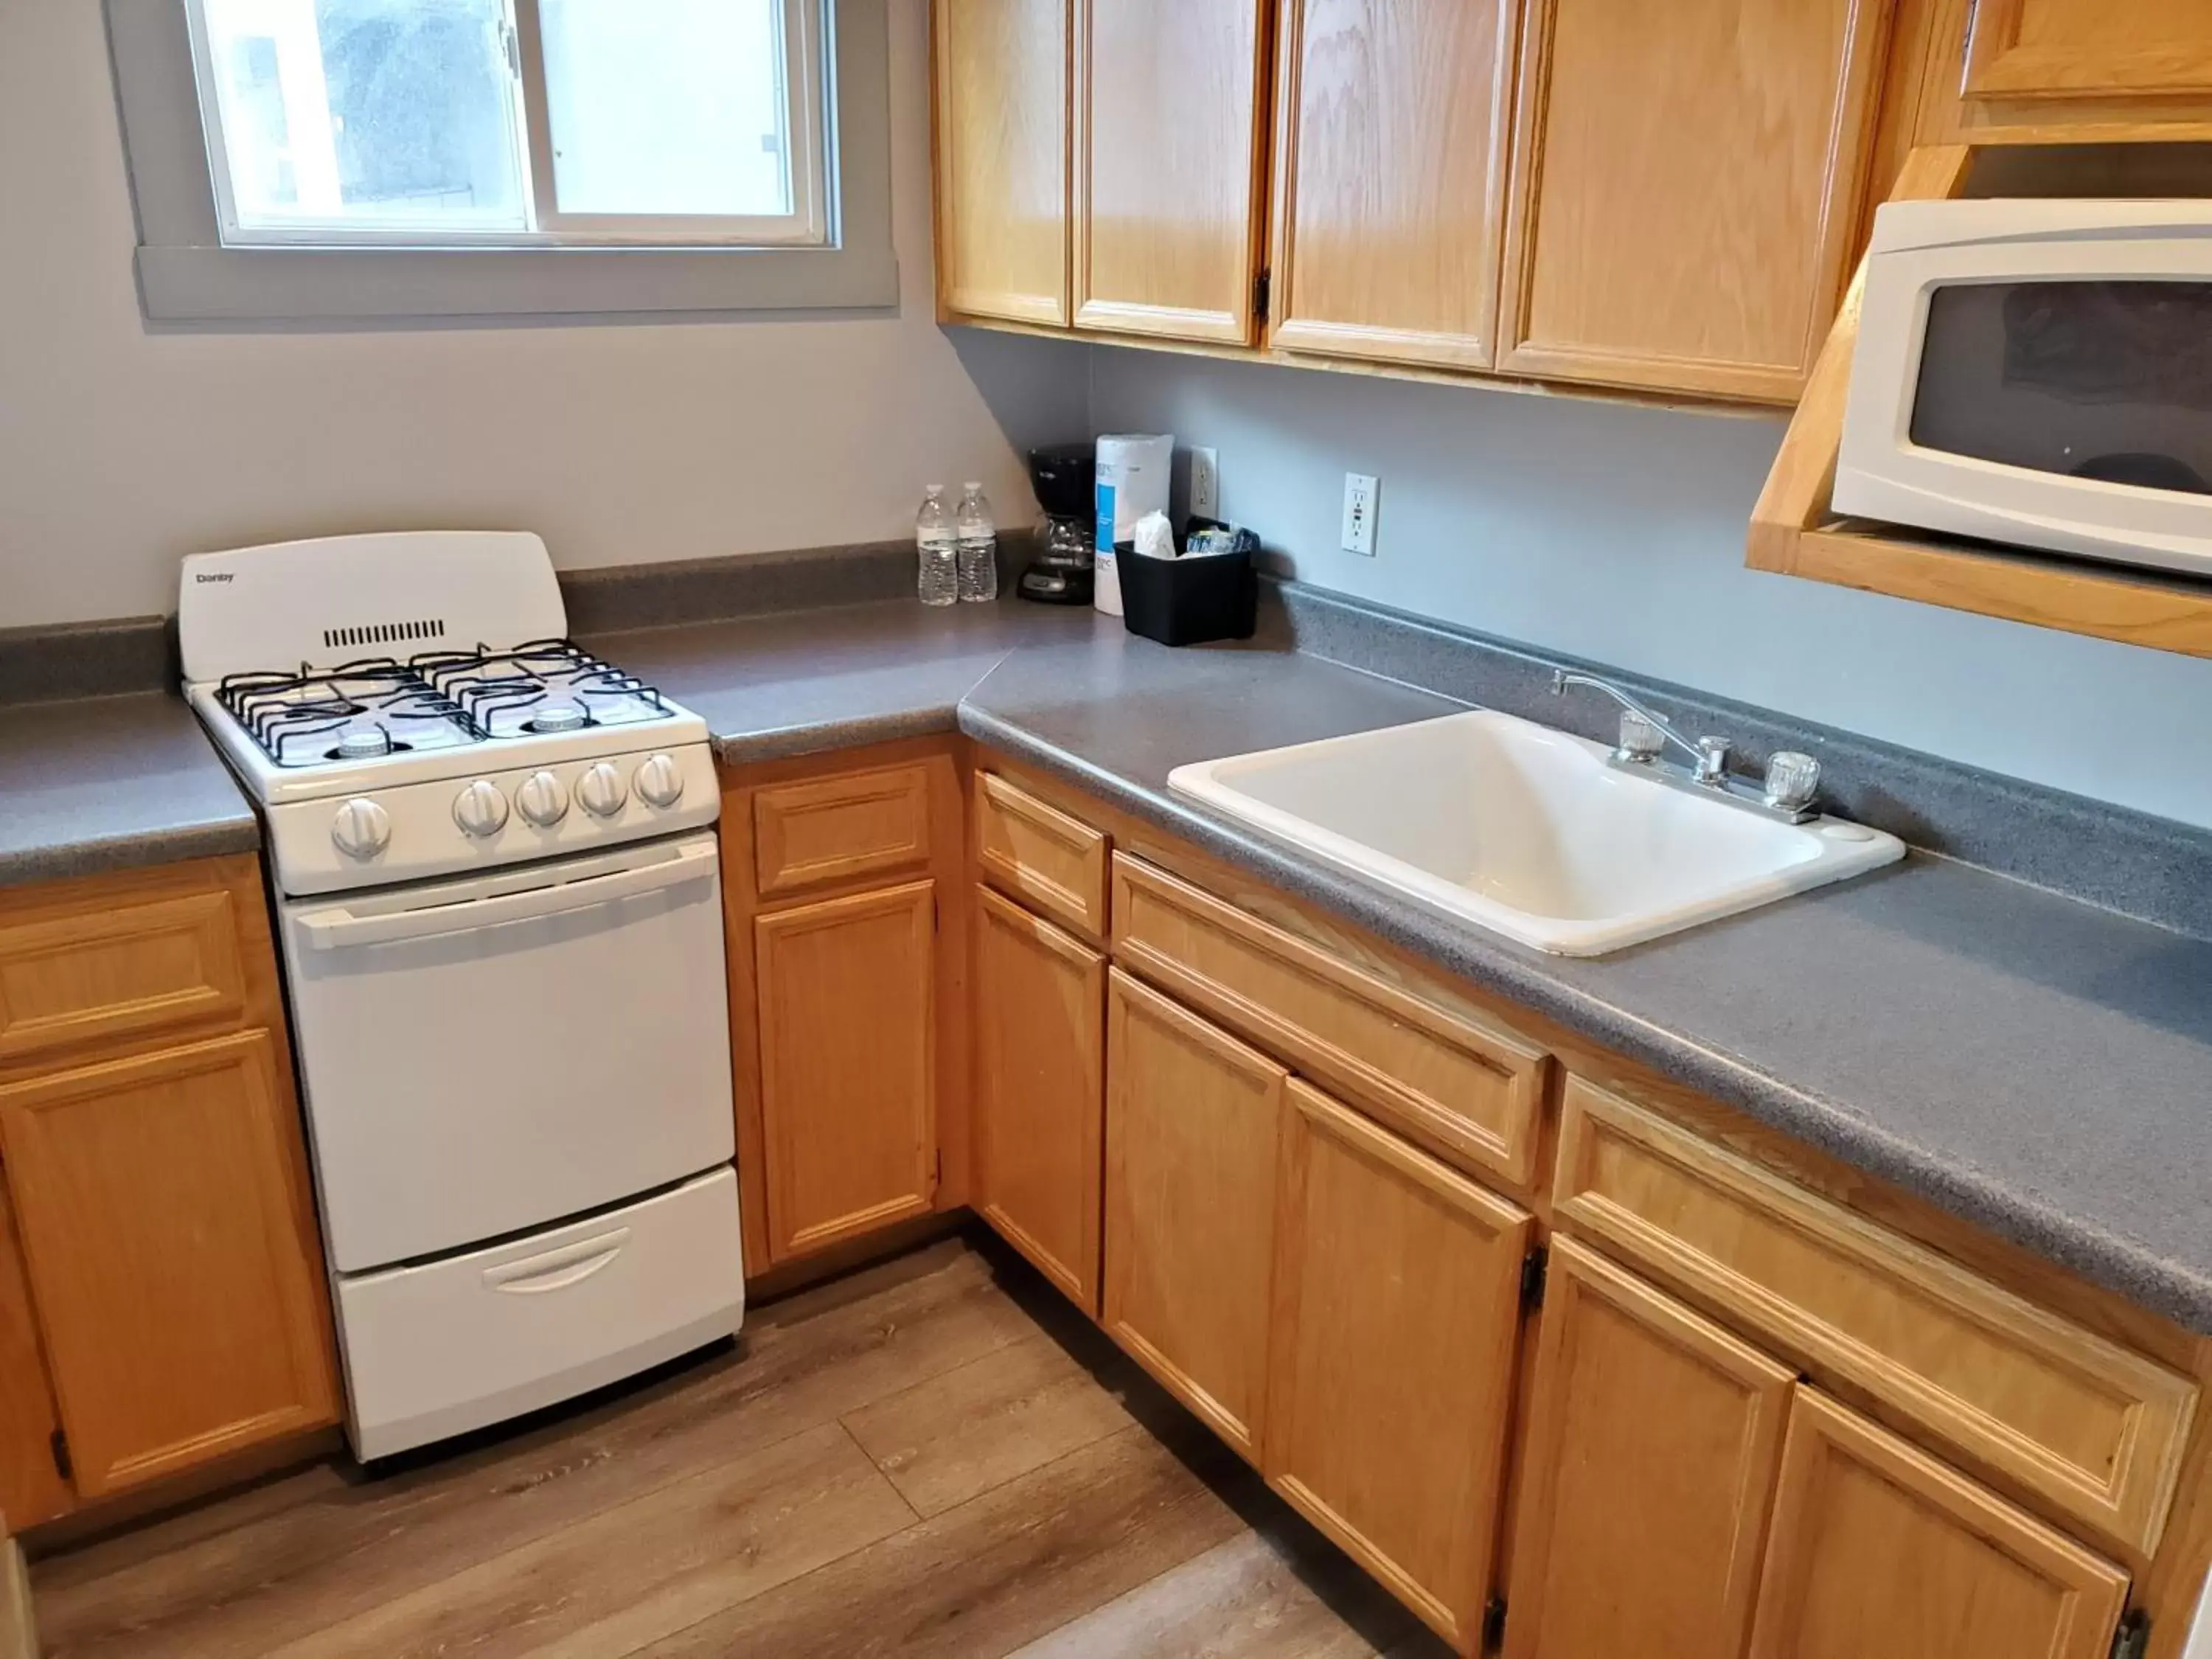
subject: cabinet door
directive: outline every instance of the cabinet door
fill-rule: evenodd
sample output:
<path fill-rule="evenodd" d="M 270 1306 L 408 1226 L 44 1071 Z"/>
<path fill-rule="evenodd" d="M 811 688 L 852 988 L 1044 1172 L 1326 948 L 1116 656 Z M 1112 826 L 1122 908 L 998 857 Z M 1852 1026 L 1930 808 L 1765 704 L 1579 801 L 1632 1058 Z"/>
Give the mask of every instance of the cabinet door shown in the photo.
<path fill-rule="evenodd" d="M 335 1421 L 337 1399 L 319 1245 L 306 1185 L 303 1146 L 269 1032 L 256 1030 L 0 1088 L 0 1139 L 80 1492 L 92 1497 L 183 1468 L 245 1445 Z"/>
<path fill-rule="evenodd" d="M 826 901 L 757 918 L 755 922 L 762 1099 L 772 1255 L 780 1261 L 928 1211 L 934 1194 L 936 1129 L 934 1068 L 934 882 L 925 880 Z"/>
<path fill-rule="evenodd" d="M 2106 0 L 1979 0 L 1972 12 L 1963 88 L 1966 98 L 2031 100 L 2212 93 L 2212 8 L 2201 0 L 2130 0 L 2117 6 Z"/>
<path fill-rule="evenodd" d="M 1097 1314 L 1103 1130 L 1105 962 L 1100 954 L 987 889 L 976 890 L 976 1185 L 978 1209 L 985 1219 L 1087 1312 Z"/>
<path fill-rule="evenodd" d="M 1794 1376 L 1787 1368 L 1568 1238 L 1553 1237 L 1517 1507 L 1505 1650 L 1508 1659 L 1605 1659 L 1632 1653 L 1650 1659 L 1735 1659 L 1745 1650 Z"/>
<path fill-rule="evenodd" d="M 1500 367 L 1534 375 L 1776 401 L 1794 400 L 1827 331 L 1844 278 L 1875 114 L 1873 92 L 1890 0 L 1676 0 L 1667 5 L 1622 5 L 1613 0 L 1528 0 L 1501 327 Z"/>
<path fill-rule="evenodd" d="M 1287 349 L 1484 369 L 1492 363 L 1516 0 L 1285 0 L 1280 22 L 1272 343 Z"/>
<path fill-rule="evenodd" d="M 72 1498 L 53 1457 L 52 1438 L 58 1424 L 5 1181 L 6 1170 L 0 1168 L 0 1539 L 58 1516 L 70 1508 Z"/>
<path fill-rule="evenodd" d="M 1510 1409 L 1522 1271 L 1531 1217 L 1297 1080 L 1291 1081 L 1284 1150 L 1264 1471 L 1280 1492 L 1446 1638 L 1470 1652 L 1480 1638 L 1500 1504 L 1504 1437 Z"/>
<path fill-rule="evenodd" d="M 1082 328 L 1206 341 L 1251 342 L 1259 258 L 1262 100 L 1261 0 L 1078 0 L 1075 283 L 1076 324 Z"/>
<path fill-rule="evenodd" d="M 1288 1074 L 1281 1067 L 1115 969 L 1109 974 L 1103 1317 L 1109 1334 L 1240 1453 L 1257 1463 L 1262 1431 L 1279 1143 Z"/>
<path fill-rule="evenodd" d="M 2124 1608 L 2128 1581 L 2123 1571 L 1921 1451 L 1808 1388 L 1795 1396 L 1751 1652 L 1758 1659 L 2104 1659 Z"/>
<path fill-rule="evenodd" d="M 940 281 L 947 312 L 1063 326 L 1069 321 L 1069 0 L 936 0 L 934 46 L 937 193 Z"/>

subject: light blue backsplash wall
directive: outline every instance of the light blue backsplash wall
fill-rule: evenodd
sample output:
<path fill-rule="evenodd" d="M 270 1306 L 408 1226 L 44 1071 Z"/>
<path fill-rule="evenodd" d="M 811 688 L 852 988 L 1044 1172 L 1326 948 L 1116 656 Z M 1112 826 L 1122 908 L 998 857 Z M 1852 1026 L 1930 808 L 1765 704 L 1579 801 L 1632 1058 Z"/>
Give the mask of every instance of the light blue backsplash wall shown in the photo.
<path fill-rule="evenodd" d="M 1536 647 L 1595 659 L 2087 795 L 2212 828 L 2212 664 L 1748 570 L 1742 562 L 1747 516 L 1782 436 L 1779 419 L 1706 415 L 1097 347 L 1091 352 L 1091 417 L 1097 430 L 1158 430 L 1218 449 L 1224 517 L 1253 526 L 1299 580 Z M 1380 477 L 1377 556 L 1365 559 L 1338 550 L 1344 473 Z"/>

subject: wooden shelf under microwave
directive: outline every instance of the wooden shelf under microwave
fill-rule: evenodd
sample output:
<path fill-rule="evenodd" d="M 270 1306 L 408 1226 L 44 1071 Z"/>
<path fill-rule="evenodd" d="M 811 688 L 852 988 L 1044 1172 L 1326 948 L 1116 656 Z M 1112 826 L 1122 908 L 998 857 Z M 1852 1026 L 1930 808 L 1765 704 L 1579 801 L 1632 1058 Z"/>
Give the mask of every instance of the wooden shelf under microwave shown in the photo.
<path fill-rule="evenodd" d="M 1747 566 L 2009 620 L 2199 657 L 2212 657 L 2212 582 L 2005 549 L 1835 515 L 1832 497 L 1864 278 L 1863 261 L 1843 302 L 1752 516 L 1747 545 Z M 1963 194 L 1976 153 L 1971 145 L 1942 145 L 1912 150 L 1890 199 L 1946 199 Z"/>

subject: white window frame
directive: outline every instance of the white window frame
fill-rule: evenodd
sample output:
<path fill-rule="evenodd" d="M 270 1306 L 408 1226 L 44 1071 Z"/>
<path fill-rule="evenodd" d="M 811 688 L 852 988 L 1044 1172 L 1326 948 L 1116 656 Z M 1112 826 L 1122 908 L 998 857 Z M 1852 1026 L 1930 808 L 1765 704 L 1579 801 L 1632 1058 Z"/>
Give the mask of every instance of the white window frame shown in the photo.
<path fill-rule="evenodd" d="M 137 270 L 144 311 L 151 320 L 242 324 L 761 312 L 798 315 L 896 309 L 899 282 L 891 236 L 887 0 L 784 0 L 788 82 L 807 102 L 804 120 L 793 98 L 793 218 L 770 222 L 689 216 L 563 216 L 555 210 L 536 0 L 508 0 L 526 93 L 526 172 L 541 229 L 528 233 L 304 226 L 223 234 L 234 222 L 219 122 L 204 116 L 204 43 L 194 40 L 198 9 L 174 0 L 104 0 L 138 227 Z"/>

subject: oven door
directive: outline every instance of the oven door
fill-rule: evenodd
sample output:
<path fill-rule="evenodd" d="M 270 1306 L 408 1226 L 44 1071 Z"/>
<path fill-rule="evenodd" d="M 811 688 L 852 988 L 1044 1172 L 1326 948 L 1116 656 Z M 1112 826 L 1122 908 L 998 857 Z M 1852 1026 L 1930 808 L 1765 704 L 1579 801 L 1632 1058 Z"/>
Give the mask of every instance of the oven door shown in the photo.
<path fill-rule="evenodd" d="M 2206 203 L 1972 200 L 1892 204 L 1881 208 L 1869 253 L 1832 502 L 1839 514 L 2130 564 L 2212 574 L 2212 205 Z"/>
<path fill-rule="evenodd" d="M 285 902 L 282 929 L 296 1038 L 331 1266 L 343 1274 L 430 1255 L 595 1210 L 730 1161 L 734 1133 L 717 845 L 709 833 L 447 883 Z"/>

